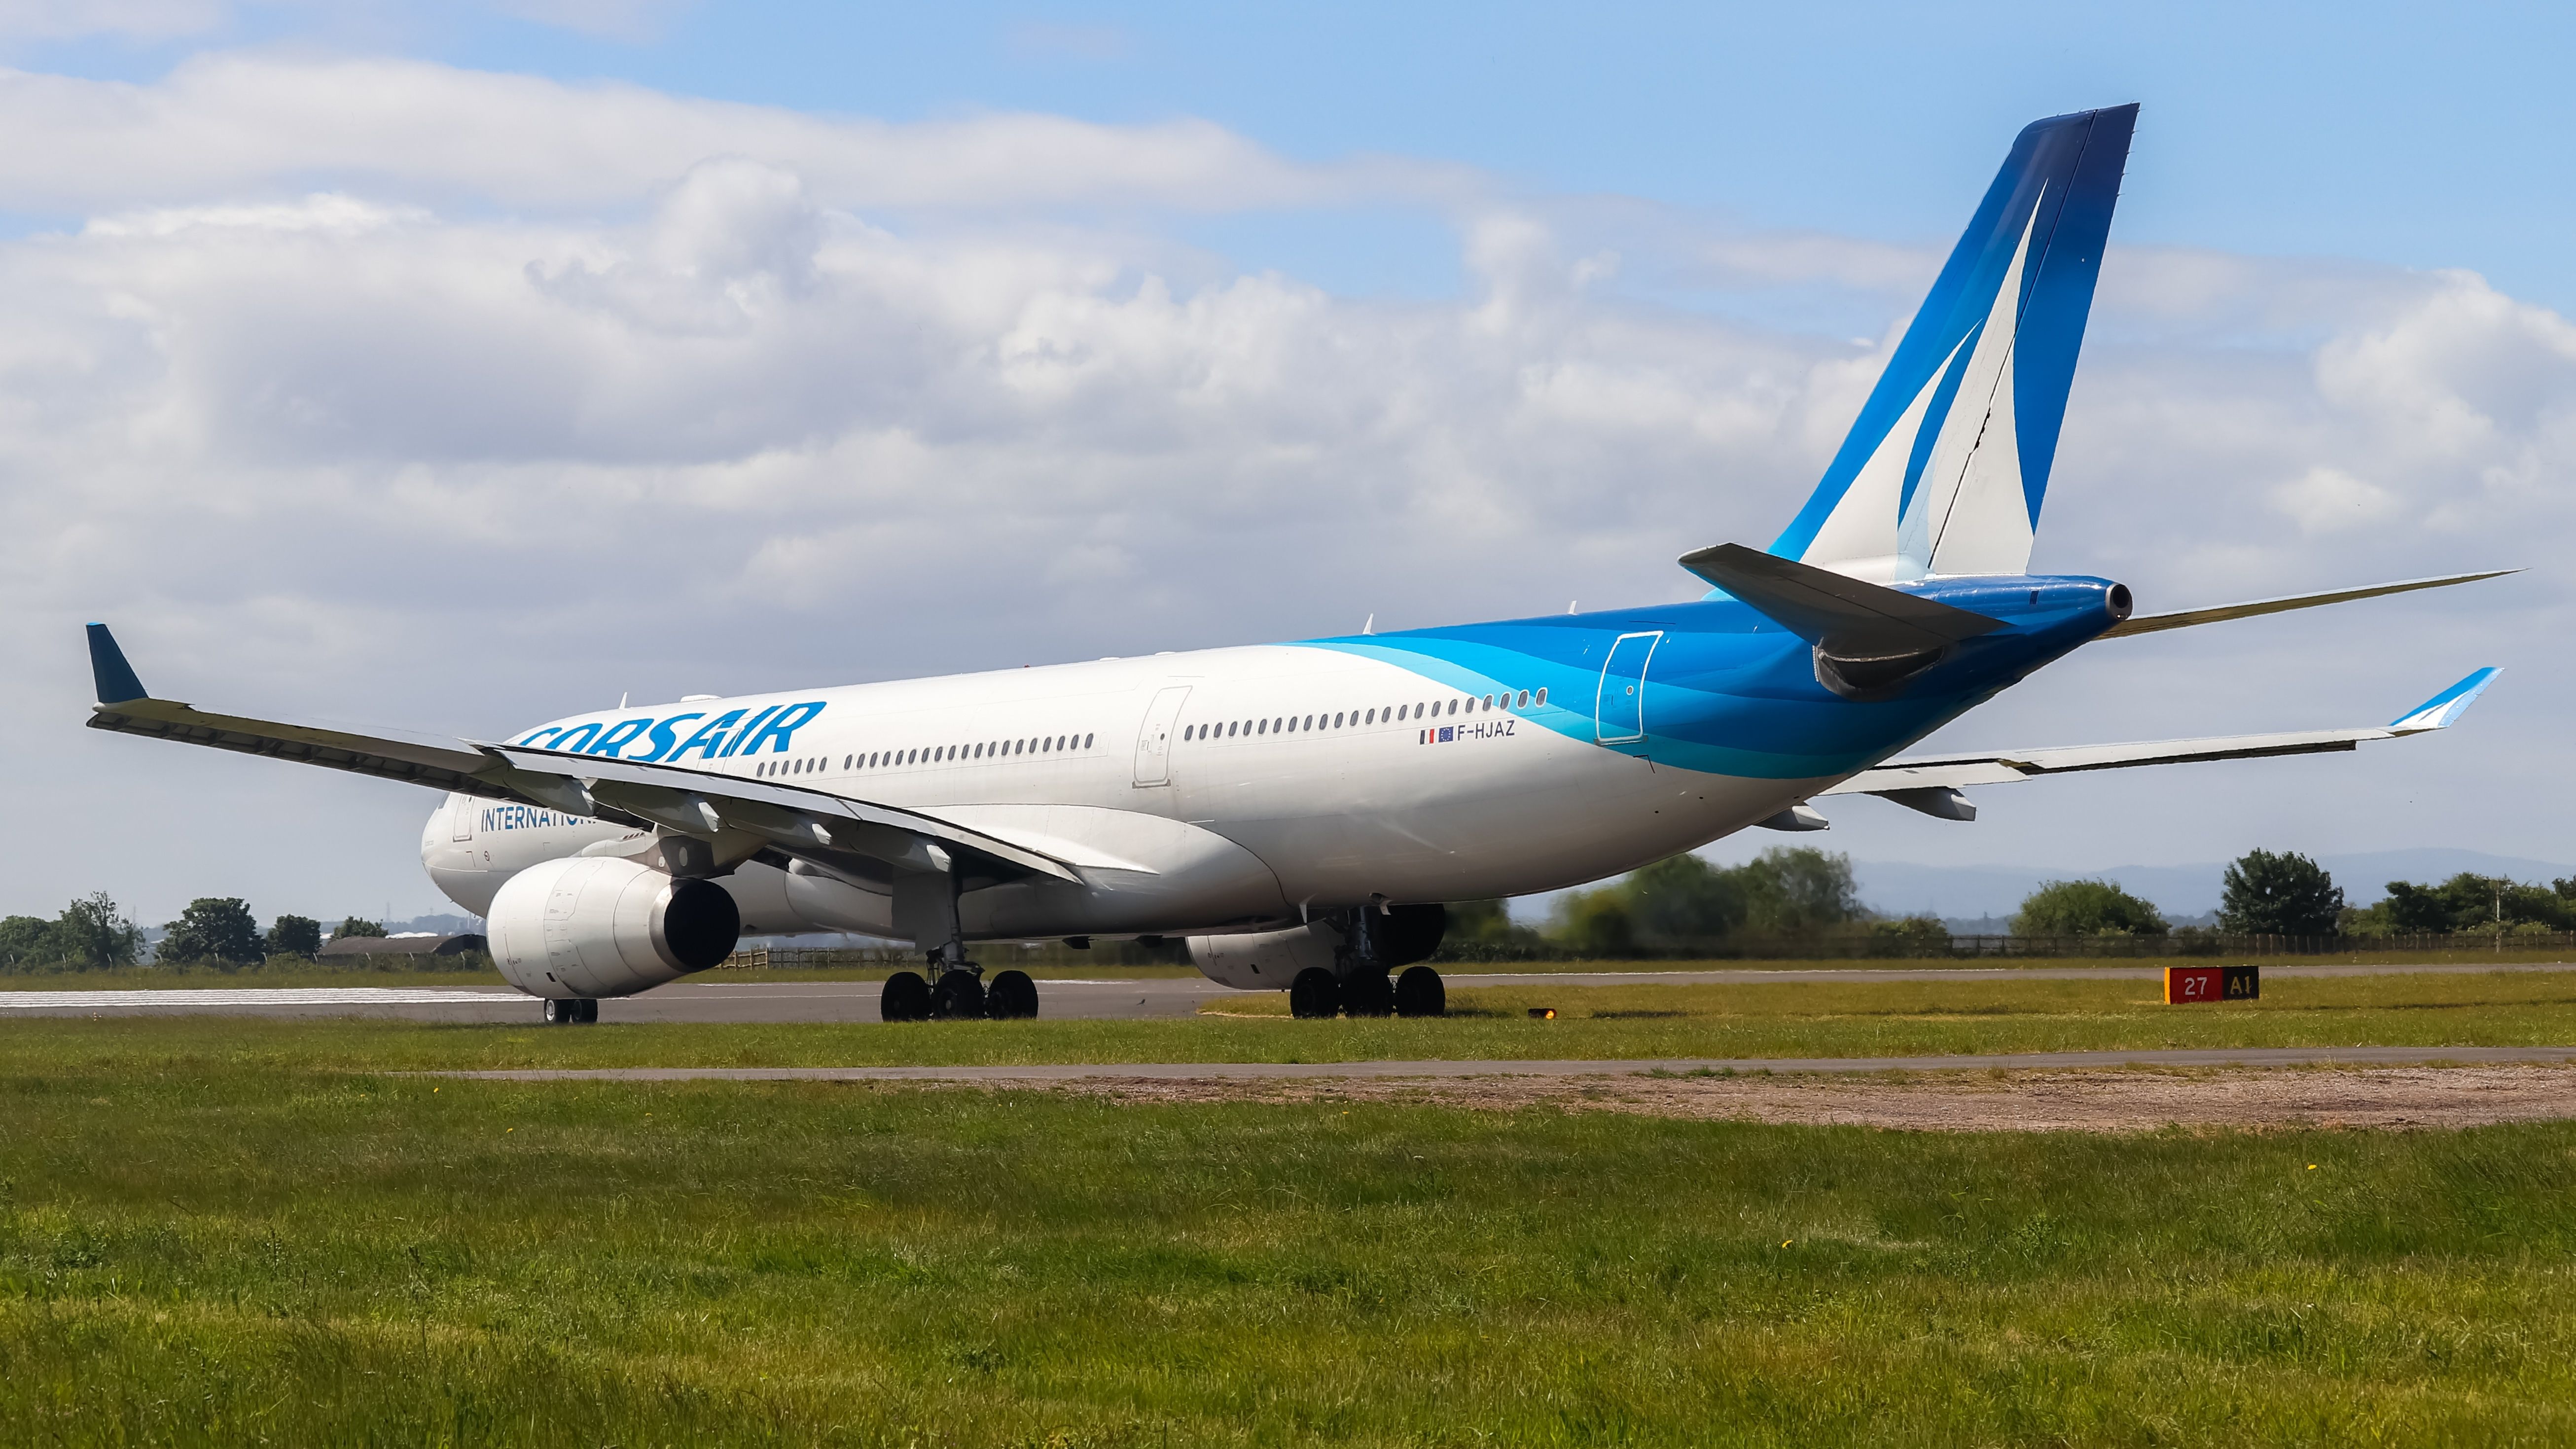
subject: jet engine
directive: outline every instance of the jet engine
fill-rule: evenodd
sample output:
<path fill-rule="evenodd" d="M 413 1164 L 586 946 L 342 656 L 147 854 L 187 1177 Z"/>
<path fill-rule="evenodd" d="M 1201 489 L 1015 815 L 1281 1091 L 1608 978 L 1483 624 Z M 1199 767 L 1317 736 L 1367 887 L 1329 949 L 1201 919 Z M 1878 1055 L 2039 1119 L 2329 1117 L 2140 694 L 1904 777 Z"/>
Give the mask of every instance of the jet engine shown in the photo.
<path fill-rule="evenodd" d="M 496 966 L 512 985 L 539 998 L 580 999 L 627 996 L 719 963 L 733 950 L 740 933 L 740 914 L 729 892 L 711 880 L 674 878 L 628 858 L 574 857 L 540 863 L 515 874 L 500 887 L 488 914 L 488 937 Z"/>

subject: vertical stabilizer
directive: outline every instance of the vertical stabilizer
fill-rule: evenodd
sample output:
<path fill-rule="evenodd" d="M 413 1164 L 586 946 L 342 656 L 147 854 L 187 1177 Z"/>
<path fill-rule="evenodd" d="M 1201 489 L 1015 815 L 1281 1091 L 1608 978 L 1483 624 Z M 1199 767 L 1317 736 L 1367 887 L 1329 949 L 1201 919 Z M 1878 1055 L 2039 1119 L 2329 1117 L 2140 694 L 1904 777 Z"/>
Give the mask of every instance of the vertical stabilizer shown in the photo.
<path fill-rule="evenodd" d="M 2136 115 L 2133 105 L 2045 119 L 2023 130 L 1814 494 L 1769 552 L 1856 577 L 1888 581 L 1938 575 L 2020 573 L 2026 569 Z"/>

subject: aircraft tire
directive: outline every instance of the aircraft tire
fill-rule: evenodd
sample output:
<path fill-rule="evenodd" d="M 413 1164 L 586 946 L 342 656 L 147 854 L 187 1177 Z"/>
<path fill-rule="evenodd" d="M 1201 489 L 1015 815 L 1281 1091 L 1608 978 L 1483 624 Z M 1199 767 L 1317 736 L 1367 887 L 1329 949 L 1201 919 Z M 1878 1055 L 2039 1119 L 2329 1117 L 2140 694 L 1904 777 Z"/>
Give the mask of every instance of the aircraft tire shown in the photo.
<path fill-rule="evenodd" d="M 573 1004 L 575 1008 L 574 1020 L 578 1024 L 595 1024 L 599 1017 L 599 1004 L 597 999 L 576 999 Z"/>
<path fill-rule="evenodd" d="M 922 975 L 911 971 L 899 971 L 887 978 L 881 993 L 881 1020 L 889 1022 L 902 1022 L 926 1020 L 931 1016 L 932 998 L 930 987 Z"/>
<path fill-rule="evenodd" d="M 1360 967 L 1340 982 L 1341 1005 L 1347 1015 L 1354 1018 L 1381 1018 L 1391 1014 L 1395 1005 L 1394 989 L 1387 976 L 1382 970 Z"/>
<path fill-rule="evenodd" d="M 1005 970 L 996 975 L 986 993 L 986 1014 L 993 1019 L 1035 1019 L 1039 1014 L 1039 996 L 1033 981 L 1026 973 L 1016 970 Z"/>
<path fill-rule="evenodd" d="M 1340 1004 L 1339 984 L 1331 972 L 1320 967 L 1309 967 L 1297 973 L 1289 989 L 1291 1017 L 1303 1019 L 1324 1019 L 1336 1015 Z"/>
<path fill-rule="evenodd" d="M 572 1025 L 577 1019 L 575 1004 L 570 999 L 546 998 L 543 1002 L 543 1021 L 549 1025 Z"/>
<path fill-rule="evenodd" d="M 956 970 L 944 973 L 932 991 L 931 1016 L 940 1020 L 979 1019 L 986 1015 L 987 994 L 981 980 L 970 971 Z"/>
<path fill-rule="evenodd" d="M 1418 965 L 1405 969 L 1396 980 L 1394 988 L 1394 1010 L 1401 1017 L 1436 1017 L 1445 1015 L 1445 985 L 1439 973 L 1431 967 Z"/>

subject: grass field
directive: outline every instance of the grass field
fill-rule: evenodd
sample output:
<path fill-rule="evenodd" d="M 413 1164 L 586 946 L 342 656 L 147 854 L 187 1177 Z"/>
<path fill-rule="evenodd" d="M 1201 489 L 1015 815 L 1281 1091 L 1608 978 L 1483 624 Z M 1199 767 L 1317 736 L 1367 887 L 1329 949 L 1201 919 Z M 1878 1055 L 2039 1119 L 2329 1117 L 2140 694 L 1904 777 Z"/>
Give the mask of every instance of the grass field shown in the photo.
<path fill-rule="evenodd" d="M 407 964 L 378 967 L 313 965 L 302 967 L 262 967 L 231 971 L 205 966 L 0 974 L 0 990 L 169 989 L 368 986 L 501 988 L 507 984 L 487 964 L 468 969 L 418 969 Z M 2217 957 L 2082 958 L 2008 957 L 1862 960 L 1602 960 L 1443 964 L 1439 969 L 1450 975 L 1541 975 L 1721 970 L 1920 969 L 2025 970 L 2052 969 L 2159 969 L 2166 965 L 2208 965 Z M 2464 950 L 2362 953 L 2258 958 L 2269 964 L 2368 965 L 2529 965 L 2561 962 L 2564 950 Z M 882 981 L 893 968 L 854 966 L 803 968 L 720 968 L 689 979 L 706 984 Z M 1187 965 L 1103 963 L 1024 966 L 1034 978 L 1195 977 L 1200 973 Z M 1006 951 L 988 947 L 982 957 L 990 970 L 1014 965 Z"/>
<path fill-rule="evenodd" d="M 2284 981 L 2254 1007 L 2164 1009 L 2136 982 L 1765 983 L 1748 987 L 1502 987 L 1458 995 L 1466 1014 L 1445 1021 L 1308 1023 L 1283 1019 L 568 1029 L 226 1018 L 0 1020 L 0 1443 L 1122 1445 L 2560 1443 L 2576 1437 L 2576 1123 L 2405 1133 L 1936 1134 L 1377 1104 L 1147 1104 L 1018 1091 L 797 1084 L 531 1084 L 381 1075 L 383 1068 L 535 1064 L 1730 1054 L 2233 1040 L 2576 1041 L 2576 978 L 2531 974 Z M 1520 1013 L 1538 995 L 1568 1014 L 1550 1023 Z"/>
<path fill-rule="evenodd" d="M 42 1048 L 9 1054 L 0 1081 L 0 1436 L 19 1444 L 879 1444 L 883 1445 L 2566 1442 L 2576 1422 L 2576 1126 L 2408 1134 L 1933 1135 L 1403 1107 L 1144 1106 L 1016 1092 L 794 1086 L 445 1083 Z"/>
<path fill-rule="evenodd" d="M 772 1025 L 630 1024 L 575 1028 L 433 1024 L 379 1018 L 293 1021 L 264 1018 L 0 1018 L 0 1063 L 61 1060 L 144 1071 L 165 1063 L 287 1071 L 650 1065 L 785 1066 L 1152 1061 L 1320 1061 L 1407 1059 L 1858 1056 L 2193 1047 L 2396 1045 L 2464 1046 L 2576 1044 L 2576 973 L 2505 973 L 2274 980 L 2260 1002 L 2201 1007 L 2164 1007 L 2152 981 L 1990 978 L 1872 983 L 1793 981 L 1703 986 L 1514 985 L 1453 992 L 1456 1014 L 1441 1020 L 1291 1021 L 1274 993 L 1221 997 L 1227 1014 L 1175 1020 Z M 1528 1020 L 1530 1004 L 1555 1005 L 1560 1020 Z"/>

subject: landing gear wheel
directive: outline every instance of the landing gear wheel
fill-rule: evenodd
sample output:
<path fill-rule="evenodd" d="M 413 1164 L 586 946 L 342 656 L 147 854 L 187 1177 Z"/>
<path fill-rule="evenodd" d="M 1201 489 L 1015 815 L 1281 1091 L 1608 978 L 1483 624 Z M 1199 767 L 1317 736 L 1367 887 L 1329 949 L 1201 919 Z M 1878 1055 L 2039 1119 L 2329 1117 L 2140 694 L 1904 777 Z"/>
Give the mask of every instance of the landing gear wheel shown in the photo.
<path fill-rule="evenodd" d="M 1303 1019 L 1330 1018 L 1336 1014 L 1340 1004 L 1339 983 L 1330 971 L 1319 967 L 1310 967 L 1300 971 L 1293 979 L 1289 991 L 1291 1017 Z"/>
<path fill-rule="evenodd" d="M 543 1002 L 543 1021 L 549 1025 L 568 1025 L 578 1021 L 577 1003 L 570 999 L 547 998 Z"/>
<path fill-rule="evenodd" d="M 1353 1018 L 1370 1017 L 1385 1017 L 1391 1013 L 1395 1004 L 1394 990 L 1384 971 L 1365 967 L 1358 967 L 1340 982 L 1341 1005 L 1346 1014 Z"/>
<path fill-rule="evenodd" d="M 955 970 L 943 974 L 933 991 L 931 1014 L 936 1018 L 945 1020 L 982 1018 L 986 1012 L 986 992 L 981 982 L 971 971 Z"/>
<path fill-rule="evenodd" d="M 932 992 L 927 982 L 918 972 L 900 971 L 890 976 L 884 984 L 881 994 L 881 1019 L 888 1022 L 903 1022 L 928 1020 L 932 1009 Z"/>
<path fill-rule="evenodd" d="M 1032 980 L 1026 973 L 1016 970 L 1006 970 L 997 974 L 987 990 L 986 999 L 986 1014 L 993 1019 L 1033 1019 L 1039 1015 L 1039 1000 L 1037 990 Z"/>
<path fill-rule="evenodd" d="M 578 999 L 571 1004 L 576 1008 L 575 1021 L 579 1024 L 594 1024 L 598 1021 L 599 1005 L 596 999 Z"/>
<path fill-rule="evenodd" d="M 1445 1015 L 1445 985 L 1439 973 L 1431 967 L 1416 965 L 1403 971 L 1394 984 L 1394 1010 L 1401 1017 L 1436 1017 Z"/>

